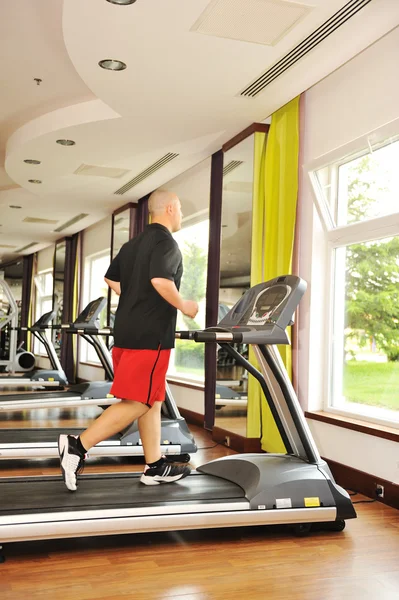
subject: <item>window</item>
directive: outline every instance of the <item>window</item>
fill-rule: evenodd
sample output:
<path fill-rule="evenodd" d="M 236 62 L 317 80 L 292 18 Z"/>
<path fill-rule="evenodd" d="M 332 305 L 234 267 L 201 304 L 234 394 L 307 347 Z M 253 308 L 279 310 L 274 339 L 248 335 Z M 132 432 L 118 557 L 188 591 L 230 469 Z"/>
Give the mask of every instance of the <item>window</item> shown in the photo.
<path fill-rule="evenodd" d="M 345 413 L 392 425 L 399 424 L 399 173 L 399 141 L 389 140 L 313 172 L 312 177 L 327 232 L 331 269 L 330 289 L 331 315 L 328 343 L 329 363 L 327 392 L 328 400 L 327 410 Z"/>
<path fill-rule="evenodd" d="M 186 299 L 196 300 L 199 305 L 199 311 L 194 321 L 178 311 L 177 330 L 192 330 L 205 328 L 205 306 L 209 227 L 209 220 L 207 218 L 194 224 L 189 224 L 174 235 L 182 253 L 184 269 L 180 290 L 182 296 Z M 188 340 L 177 340 L 175 349 L 172 353 L 169 368 L 169 374 L 186 377 L 200 382 L 204 381 L 204 344 L 196 344 Z"/>
<path fill-rule="evenodd" d="M 107 297 L 108 291 L 108 287 L 104 280 L 104 276 L 110 264 L 110 249 L 109 250 L 87 257 L 85 261 L 84 274 L 84 280 L 83 303 L 82 309 L 91 301 L 101 297 L 99 296 Z M 80 343 L 80 361 L 89 363 L 100 364 L 100 361 L 93 347 L 81 338 Z M 106 308 L 100 313 L 100 327 L 106 326 L 106 318 L 107 320 Z"/>
<path fill-rule="evenodd" d="M 34 321 L 36 321 L 44 314 L 51 311 L 53 308 L 53 274 L 52 270 L 39 272 L 34 278 L 36 292 L 35 309 L 35 316 Z M 39 342 L 37 338 L 33 337 L 33 352 L 40 356 L 47 356 L 46 350 L 43 344 Z M 58 332 L 54 331 L 53 332 L 54 339 Z"/>

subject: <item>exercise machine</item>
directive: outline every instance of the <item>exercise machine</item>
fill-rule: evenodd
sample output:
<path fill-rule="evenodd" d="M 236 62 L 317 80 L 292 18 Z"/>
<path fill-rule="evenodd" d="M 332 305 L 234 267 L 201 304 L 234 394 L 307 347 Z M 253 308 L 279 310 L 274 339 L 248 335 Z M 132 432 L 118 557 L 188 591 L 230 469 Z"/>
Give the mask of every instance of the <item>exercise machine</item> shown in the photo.
<path fill-rule="evenodd" d="M 51 324 L 56 314 L 55 310 L 44 314 L 30 327 L 20 327 L 19 330 L 31 332 L 36 339 L 45 347 L 46 353 L 51 365 L 51 369 L 35 369 L 30 371 L 27 378 L 26 373 L 20 374 L 5 374 L 0 375 L 0 386 L 9 387 L 13 386 L 26 388 L 33 387 L 64 387 L 68 385 L 68 381 L 65 373 L 62 367 L 51 339 L 46 333 L 52 329 Z M 35 364 L 35 358 L 33 354 L 25 352 L 15 354 L 19 364 L 27 364 L 27 360 L 26 355 L 33 357 L 33 364 Z"/>
<path fill-rule="evenodd" d="M 35 358 L 33 354 L 24 350 L 17 345 L 18 317 L 18 306 L 13 295 L 10 287 L 5 279 L 0 279 L 0 297 L 3 301 L 6 308 L 5 311 L 2 305 L 0 312 L 0 337 L 2 346 L 0 360 L 0 377 L 17 372 L 29 372 L 35 367 Z"/>
<path fill-rule="evenodd" d="M 156 531 L 287 524 L 293 526 L 299 534 L 307 534 L 314 523 L 342 532 L 346 519 L 356 518 L 356 514 L 348 493 L 335 482 L 327 464 L 320 456 L 275 344 L 290 344 L 286 330 L 306 289 L 305 281 L 292 275 L 279 277 L 251 288 L 219 323 L 218 327 L 203 331 L 179 333 L 179 337 L 198 343 L 226 344 L 229 352 L 236 353 L 230 344 L 243 342 L 252 345 L 260 367 L 259 372 L 241 354 L 235 357 L 259 382 L 287 452 L 280 454 L 240 454 L 217 459 L 201 466 L 186 478 L 175 484 L 155 486 L 140 485 L 140 474 L 87 474 L 80 478 L 78 491 L 72 495 L 66 488 L 60 476 L 3 478 L 0 482 L 0 544 L 15 541 Z"/>
<path fill-rule="evenodd" d="M 82 406 L 82 404 L 89 405 L 108 405 L 120 401 L 109 395 L 113 377 L 112 360 L 106 356 L 107 350 L 101 340 L 95 340 L 90 339 L 90 343 L 99 351 L 99 358 L 108 378 L 104 381 L 87 382 L 71 386 L 68 390 L 49 392 L 40 390 L 29 394 L 25 393 L 0 395 L 0 411 L 16 411 L 41 408 L 50 408 Z M 86 327 L 95 331 L 98 330 L 98 316 L 106 304 L 106 298 L 101 297 L 89 303 L 79 315 L 73 324 L 65 326 L 76 332 L 75 325 L 83 331 Z M 47 338 L 50 355 L 58 361 L 55 349 L 50 339 Z"/>

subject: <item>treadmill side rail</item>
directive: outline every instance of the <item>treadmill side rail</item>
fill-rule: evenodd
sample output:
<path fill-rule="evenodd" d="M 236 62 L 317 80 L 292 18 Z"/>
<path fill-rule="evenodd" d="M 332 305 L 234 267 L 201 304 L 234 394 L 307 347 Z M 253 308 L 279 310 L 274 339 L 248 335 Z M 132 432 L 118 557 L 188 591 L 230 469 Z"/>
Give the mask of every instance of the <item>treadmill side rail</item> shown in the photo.
<path fill-rule="evenodd" d="M 0 517 L 0 543 L 32 540 L 65 538 L 150 532 L 157 531 L 186 530 L 194 529 L 269 525 L 335 521 L 336 511 L 335 507 L 321 508 L 266 510 L 248 510 L 248 503 L 238 502 L 236 510 L 220 510 L 214 505 L 186 506 L 179 504 L 171 512 L 171 507 L 165 507 L 165 514 L 149 514 L 134 516 L 134 509 L 56 513 Z"/>

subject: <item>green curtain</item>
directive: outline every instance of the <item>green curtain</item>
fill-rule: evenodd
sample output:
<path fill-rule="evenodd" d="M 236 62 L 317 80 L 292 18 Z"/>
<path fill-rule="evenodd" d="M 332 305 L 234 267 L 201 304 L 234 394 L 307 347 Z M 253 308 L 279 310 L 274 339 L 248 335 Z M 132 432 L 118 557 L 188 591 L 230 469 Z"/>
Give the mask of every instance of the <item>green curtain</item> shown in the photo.
<path fill-rule="evenodd" d="M 272 115 L 272 121 L 268 134 L 255 133 L 254 150 L 253 216 L 252 229 L 251 286 L 275 277 L 291 273 L 292 267 L 298 185 L 299 119 L 299 96 Z M 262 449 L 268 452 L 278 452 L 285 453 L 286 450 L 269 408 L 258 383 L 253 378 L 249 378 L 248 392 L 247 437 L 261 437 Z M 279 349 L 289 375 L 292 375 L 291 346 L 281 346 Z M 250 360 L 258 367 L 253 352 L 250 352 Z"/>

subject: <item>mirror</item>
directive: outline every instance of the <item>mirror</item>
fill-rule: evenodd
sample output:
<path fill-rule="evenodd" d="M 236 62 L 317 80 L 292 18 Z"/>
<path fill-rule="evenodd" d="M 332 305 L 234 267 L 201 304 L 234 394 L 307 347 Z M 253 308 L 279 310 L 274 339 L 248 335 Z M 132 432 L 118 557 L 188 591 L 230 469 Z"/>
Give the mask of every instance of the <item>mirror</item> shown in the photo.
<path fill-rule="evenodd" d="M 55 324 L 63 324 L 63 309 L 64 287 L 65 273 L 66 251 L 66 244 L 65 240 L 60 240 L 55 246 L 53 276 L 53 308 L 56 312 Z M 60 330 L 54 330 L 53 335 L 53 342 L 55 346 L 58 357 L 60 358 L 61 354 L 61 334 Z"/>
<path fill-rule="evenodd" d="M 253 178 L 254 134 L 224 153 L 222 205 L 219 311 L 219 320 L 229 311 L 250 286 Z M 215 425 L 242 436 L 246 436 L 247 428 L 247 395 L 248 373 L 224 349 L 219 347 L 217 358 L 217 385 L 215 407 Z M 235 345 L 238 351 L 248 358 L 248 347 Z"/>
<path fill-rule="evenodd" d="M 132 204 L 118 212 L 114 213 L 112 219 L 112 233 L 111 256 L 111 260 L 113 260 L 120 250 L 123 245 L 131 239 L 132 219 Z M 113 327 L 115 314 L 119 300 L 119 296 L 114 291 L 110 290 L 109 326 Z"/>
<path fill-rule="evenodd" d="M 5 280 L 9 287 L 18 307 L 18 327 L 21 323 L 21 311 L 22 293 L 23 271 L 23 262 L 21 260 L 3 267 L 0 271 L 0 278 Z M 7 298 L 0 287 L 0 360 L 7 360 L 9 356 L 10 346 L 10 332 L 7 325 L 1 328 L 2 316 L 5 317 L 4 321 L 5 323 L 10 310 L 10 306 Z"/>
<path fill-rule="evenodd" d="M 198 301 L 199 311 L 195 319 L 188 318 L 178 311 L 176 330 L 192 330 L 205 328 L 207 268 L 208 262 L 209 210 L 211 159 L 208 158 L 167 183 L 162 188 L 176 193 L 181 202 L 183 216 L 181 229 L 173 234 L 179 246 L 183 259 L 183 274 L 180 287 L 180 292 L 183 298 Z M 169 365 L 168 376 L 202 383 L 205 377 L 204 360 L 204 344 L 197 344 L 187 340 L 176 340 L 175 349 L 172 353 Z"/>

